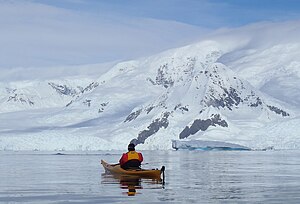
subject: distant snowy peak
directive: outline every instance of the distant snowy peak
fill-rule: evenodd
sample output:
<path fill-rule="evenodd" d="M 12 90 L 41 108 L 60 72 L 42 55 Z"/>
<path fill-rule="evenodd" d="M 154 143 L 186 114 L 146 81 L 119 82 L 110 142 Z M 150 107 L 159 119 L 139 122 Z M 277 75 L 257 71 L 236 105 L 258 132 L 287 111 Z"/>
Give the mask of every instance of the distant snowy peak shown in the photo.
<path fill-rule="evenodd" d="M 96 82 L 92 82 L 86 86 L 80 86 L 81 83 L 75 86 L 67 82 L 63 81 L 59 82 L 56 79 L 56 82 L 44 82 L 39 81 L 25 82 L 17 82 L 7 85 L 4 87 L 0 87 L 3 90 L 0 99 L 2 103 L 0 110 L 0 112 L 7 112 L 24 110 L 29 109 L 51 108 L 56 107 L 63 107 L 75 98 L 76 98 L 83 94 L 91 91 L 96 88 L 99 84 Z"/>
<path fill-rule="evenodd" d="M 150 77 L 146 79 L 149 81 L 154 85 L 160 85 L 166 88 L 167 88 L 174 85 L 182 85 L 192 79 L 195 74 L 199 69 L 202 70 L 209 66 L 217 60 L 221 55 L 222 54 L 218 51 L 213 51 L 212 53 L 208 53 L 204 58 L 203 60 L 199 60 L 197 55 L 193 55 L 192 52 L 190 58 L 189 56 L 182 58 L 181 57 L 177 59 L 173 58 L 169 61 L 159 65 L 155 79 L 150 78 Z"/>
<path fill-rule="evenodd" d="M 206 66 L 200 63 L 202 65 L 200 69 L 196 69 L 196 60 L 190 58 L 188 63 L 186 63 L 184 68 L 177 72 L 174 71 L 176 67 L 168 66 L 160 66 L 157 70 L 157 76 L 155 77 L 155 81 L 149 77 L 146 81 L 150 81 L 153 85 L 161 85 L 167 89 L 164 92 L 151 102 L 149 102 L 136 109 L 126 118 L 125 123 L 138 117 L 143 112 L 149 114 L 154 108 L 173 109 L 179 109 L 183 111 L 188 111 L 189 107 L 200 107 L 204 108 L 212 106 L 218 109 L 226 109 L 231 111 L 242 105 L 246 105 L 250 108 L 259 107 L 259 109 L 266 108 L 271 111 L 282 116 L 289 116 L 289 113 L 274 105 L 271 105 L 264 101 L 262 94 L 245 81 L 240 79 L 236 74 L 224 65 L 220 63 L 207 64 Z M 173 70 L 173 72 L 168 72 L 168 70 Z"/>
<path fill-rule="evenodd" d="M 181 120 L 181 125 L 186 123 L 182 130 L 176 133 L 179 139 L 183 139 L 200 131 L 205 131 L 211 126 L 213 127 L 218 126 L 228 128 L 228 117 L 233 114 L 240 115 L 238 117 L 247 118 L 249 113 L 255 112 L 254 117 L 263 117 L 269 121 L 277 117 L 286 117 L 290 115 L 288 112 L 275 103 L 268 103 L 272 99 L 267 99 L 257 90 L 247 82 L 241 79 L 231 70 L 224 65 L 216 62 L 219 57 L 215 57 L 214 60 L 209 61 L 199 62 L 194 58 L 187 58 L 185 63 L 180 66 L 172 64 L 165 64 L 158 67 L 155 79 L 148 77 L 146 81 L 150 81 L 153 86 L 163 86 L 166 90 L 158 96 L 152 101 L 144 104 L 136 108 L 128 115 L 124 121 L 126 123 L 145 118 L 151 116 L 147 126 L 139 132 L 137 138 L 131 141 L 137 144 L 144 143 L 146 139 L 154 135 L 162 129 L 173 129 L 169 125 L 175 121 Z M 214 109 L 213 113 L 208 114 L 206 110 L 210 110 Z M 218 56 L 215 52 L 208 56 Z M 178 127 L 179 123 L 174 125 Z"/>

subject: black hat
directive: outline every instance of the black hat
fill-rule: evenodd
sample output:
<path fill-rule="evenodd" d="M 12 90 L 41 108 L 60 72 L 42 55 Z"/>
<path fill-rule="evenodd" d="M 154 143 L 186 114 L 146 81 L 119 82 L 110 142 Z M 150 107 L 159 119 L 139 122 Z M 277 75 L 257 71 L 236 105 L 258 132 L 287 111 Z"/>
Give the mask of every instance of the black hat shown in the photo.
<path fill-rule="evenodd" d="M 128 151 L 134 151 L 135 149 L 135 145 L 132 143 L 131 142 L 128 146 Z"/>

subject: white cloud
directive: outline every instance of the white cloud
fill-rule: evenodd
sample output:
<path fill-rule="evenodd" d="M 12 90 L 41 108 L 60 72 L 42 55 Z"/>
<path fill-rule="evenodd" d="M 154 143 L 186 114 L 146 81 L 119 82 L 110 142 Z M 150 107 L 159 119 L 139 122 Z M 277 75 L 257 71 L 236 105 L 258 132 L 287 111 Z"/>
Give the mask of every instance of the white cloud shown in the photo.
<path fill-rule="evenodd" d="M 134 58 L 158 52 L 168 48 L 179 46 L 193 41 L 199 38 L 207 30 L 197 27 L 175 22 L 155 20 L 151 19 L 135 19 L 107 16 L 100 14 L 90 14 L 77 11 L 64 9 L 39 3 L 27 2 L 12 1 L 8 2 L 0 2 L 0 67 L 27 67 L 48 66 L 95 63 L 124 59 Z"/>

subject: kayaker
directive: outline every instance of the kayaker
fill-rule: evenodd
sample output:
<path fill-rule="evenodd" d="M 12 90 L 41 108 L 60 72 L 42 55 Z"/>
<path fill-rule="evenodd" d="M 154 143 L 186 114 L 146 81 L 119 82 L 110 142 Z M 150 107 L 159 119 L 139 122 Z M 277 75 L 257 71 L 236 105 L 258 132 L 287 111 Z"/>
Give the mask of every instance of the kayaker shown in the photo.
<path fill-rule="evenodd" d="M 121 168 L 126 169 L 139 169 L 142 161 L 143 161 L 143 157 L 141 153 L 135 151 L 135 145 L 132 143 L 131 142 L 128 146 L 128 152 L 123 154 L 120 160 L 119 159 L 119 163 L 121 167 Z"/>

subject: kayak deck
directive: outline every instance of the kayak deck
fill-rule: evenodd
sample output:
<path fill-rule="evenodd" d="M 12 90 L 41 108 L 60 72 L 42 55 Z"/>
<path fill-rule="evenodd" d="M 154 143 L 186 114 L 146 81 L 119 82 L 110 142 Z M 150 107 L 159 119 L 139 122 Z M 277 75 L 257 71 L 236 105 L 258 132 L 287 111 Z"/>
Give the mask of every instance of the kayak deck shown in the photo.
<path fill-rule="evenodd" d="M 108 163 L 103 160 L 101 160 L 101 164 L 102 164 L 106 172 L 111 174 L 120 175 L 133 176 L 143 178 L 148 178 L 157 179 L 161 180 L 161 175 L 164 171 L 164 165 L 161 170 L 157 169 L 139 169 L 129 170 L 125 170 L 120 167 L 120 165 L 113 165 Z"/>

